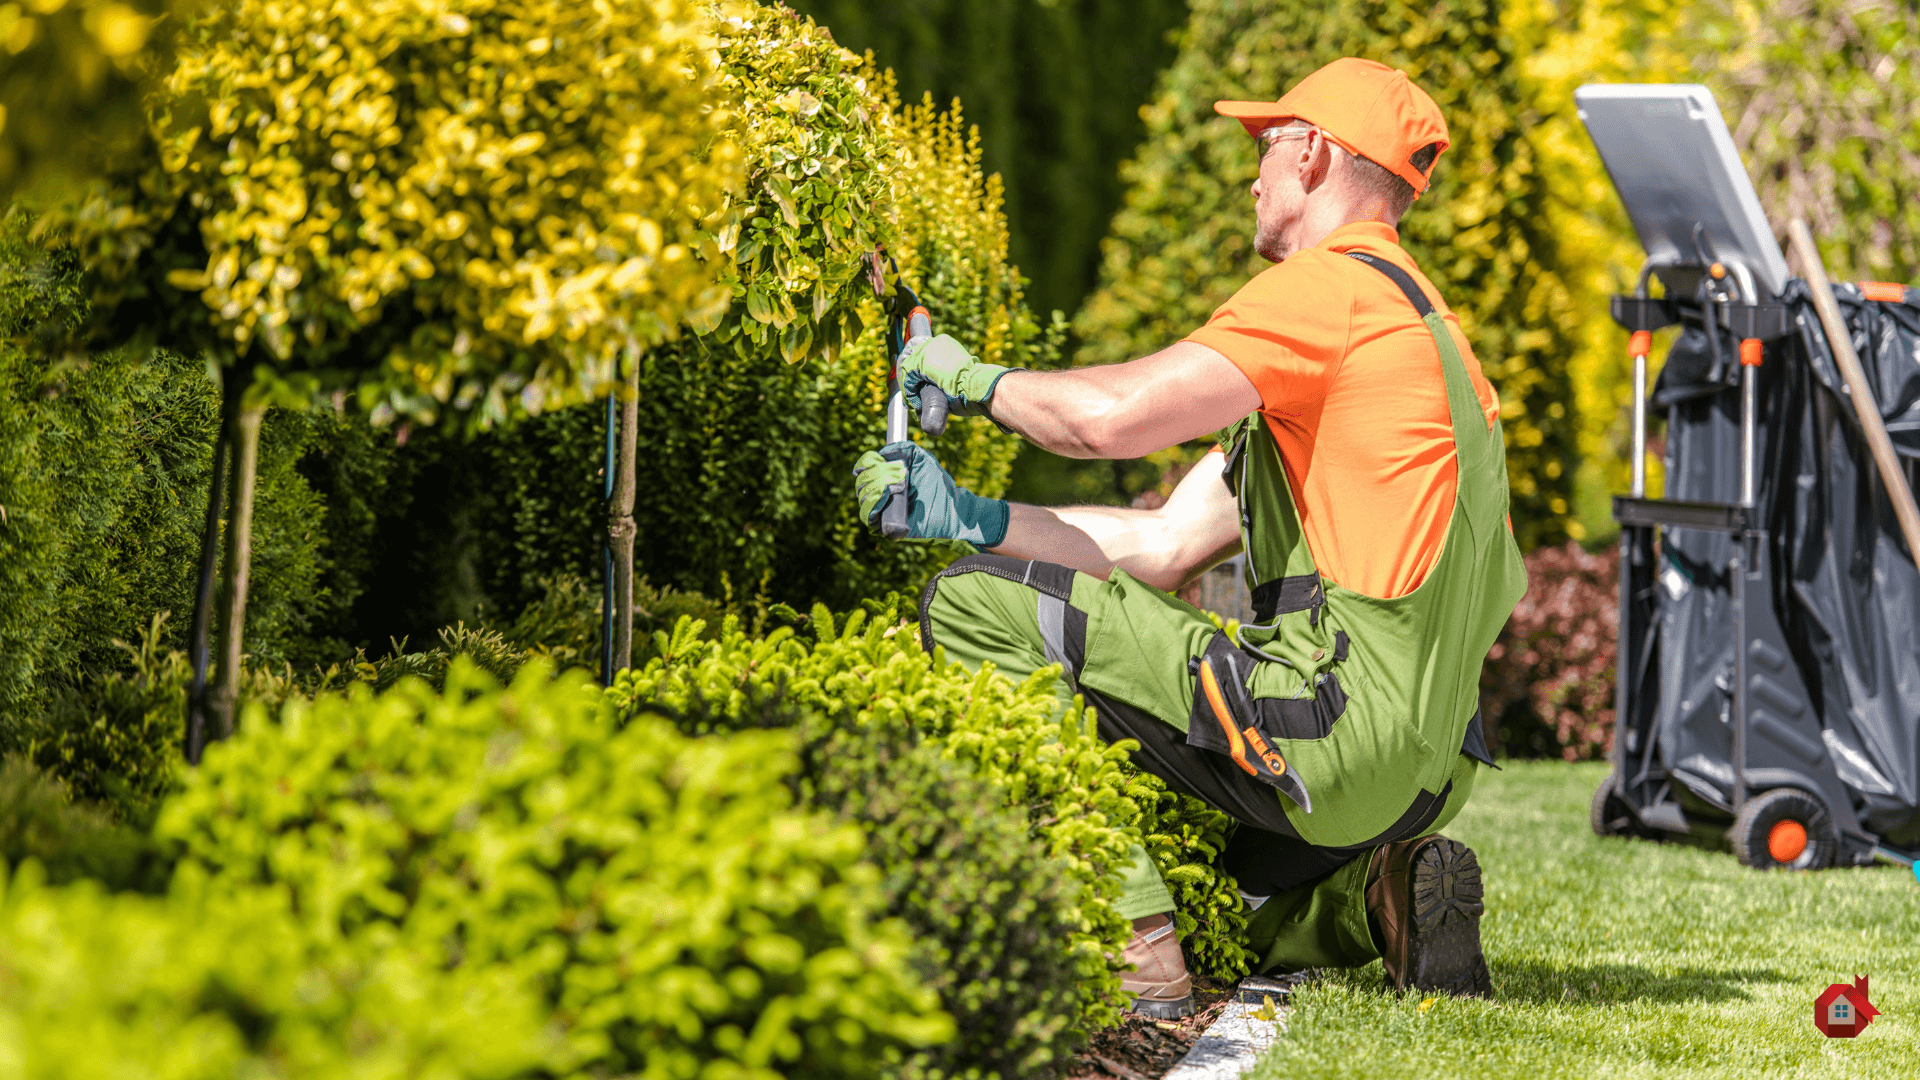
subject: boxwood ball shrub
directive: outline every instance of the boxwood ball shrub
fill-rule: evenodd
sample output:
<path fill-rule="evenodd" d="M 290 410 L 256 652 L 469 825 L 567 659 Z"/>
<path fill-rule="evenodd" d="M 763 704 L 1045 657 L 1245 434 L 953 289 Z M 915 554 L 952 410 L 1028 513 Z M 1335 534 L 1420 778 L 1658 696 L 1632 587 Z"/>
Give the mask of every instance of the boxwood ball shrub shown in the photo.
<path fill-rule="evenodd" d="M 746 716 L 770 694 L 838 729 L 863 734 L 910 726 L 1004 793 L 1004 806 L 1025 816 L 1029 830 L 1063 873 L 1079 881 L 1082 927 L 1068 939 L 1050 943 L 1071 959 L 1077 983 L 1071 1011 L 1081 1032 L 1118 1021 L 1118 973 L 1130 926 L 1113 909 L 1131 843 L 1142 843 L 1161 867 L 1176 898 L 1180 930 L 1197 972 L 1231 978 L 1247 971 L 1240 901 L 1231 881 L 1210 865 L 1227 837 L 1228 819 L 1129 766 L 1126 745 L 1101 742 L 1092 710 L 1061 709 L 1055 669 L 1043 669 L 1018 684 L 989 667 L 976 673 L 946 660 L 942 649 L 927 657 L 912 625 L 899 622 L 885 603 L 877 619 L 859 609 L 839 620 L 821 604 L 815 607 L 802 633 L 783 626 L 763 636 L 750 635 L 731 617 L 711 639 L 697 620 L 683 619 L 672 634 L 656 633 L 656 657 L 641 669 L 622 673 L 608 693 L 618 708 L 654 701 L 682 710 L 696 704 L 727 717 Z"/>
<path fill-rule="evenodd" d="M 533 988 L 565 1046 L 548 1061 L 551 1076 L 852 1077 L 878 1075 L 885 1062 L 951 1036 L 953 1026 L 905 964 L 909 945 L 899 924 L 873 918 L 880 901 L 879 873 L 861 859 L 865 845 L 858 829 L 796 805 L 786 780 L 797 764 L 790 732 L 746 732 L 727 738 L 686 739 L 660 716 L 637 715 L 616 730 L 602 692 L 578 672 L 555 679 L 545 661 L 531 662 L 506 688 L 463 659 L 449 669 L 443 693 L 411 678 L 378 695 L 365 688 L 286 705 L 275 723 L 259 708 L 248 709 L 239 737 L 216 746 L 162 813 L 156 833 L 181 846 L 184 864 L 226 889 L 272 885 L 287 891 L 307 932 L 347 949 L 415 948 L 443 967 L 507 971 Z"/>

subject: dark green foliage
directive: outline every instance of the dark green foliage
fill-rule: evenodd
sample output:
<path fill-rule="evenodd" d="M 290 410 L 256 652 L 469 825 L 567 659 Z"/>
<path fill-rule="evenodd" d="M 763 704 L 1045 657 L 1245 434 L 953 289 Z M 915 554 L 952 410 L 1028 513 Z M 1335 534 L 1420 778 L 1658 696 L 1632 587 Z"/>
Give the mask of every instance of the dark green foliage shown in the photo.
<path fill-rule="evenodd" d="M 49 883 L 61 884 L 81 879 L 94 879 L 115 890 L 162 891 L 172 865 L 146 833 L 118 823 L 100 809 L 72 801 L 67 788 L 19 756 L 0 758 L 0 863 L 17 868 L 24 859 L 38 860 Z"/>
<path fill-rule="evenodd" d="M 30 336 L 32 326 L 70 323 L 85 310 L 72 265 L 21 242 L 30 219 L 16 210 L 0 226 L 0 743 L 22 746 L 23 726 L 47 708 L 55 688 L 126 666 L 128 654 L 116 643 L 138 641 L 159 612 L 169 612 L 161 641 L 182 645 L 192 607 L 217 410 L 217 390 L 202 365 L 167 352 L 68 354 Z M 356 419 L 273 410 L 262 433 L 254 527 L 247 651 L 259 659 L 305 665 L 346 655 L 357 640 L 343 613 L 361 588 L 386 451 L 381 438 Z M 27 334 L 25 346 L 3 342 Z"/>
<path fill-rule="evenodd" d="M 1237 121 L 1214 115 L 1217 99 L 1272 100 L 1319 66 L 1345 55 L 1367 56 L 1402 69 L 1438 102 L 1448 121 L 1453 146 L 1439 160 L 1432 186 L 1401 222 L 1401 240 L 1448 301 L 1501 398 L 1515 530 L 1525 548 L 1562 541 L 1578 459 L 1577 422 L 1567 399 L 1567 361 L 1577 348 L 1556 237 L 1546 213 L 1547 187 L 1535 168 L 1521 56 L 1501 21 L 1505 8 L 1491 0 L 1446 0 L 1438 4 L 1259 3 L 1252 0 L 1195 0 L 1177 61 L 1162 74 L 1154 102 L 1145 111 L 1149 136 L 1127 167 L 1128 199 L 1105 245 L 1101 285 L 1075 319 L 1083 363 L 1125 360 L 1164 348 L 1206 321 L 1216 307 L 1266 265 L 1252 250 L 1253 216 L 1248 186 L 1258 172 L 1252 144 Z"/>
<path fill-rule="evenodd" d="M 407 430 L 404 445 L 395 445 L 400 431 L 385 434 L 390 466 L 375 514 L 364 587 L 350 615 L 356 641 L 382 643 L 390 637 L 421 637 L 458 620 L 495 622 L 543 596 L 542 581 L 568 575 L 596 583 L 602 579 L 601 548 L 606 522 L 602 472 L 605 456 L 604 405 L 587 405 L 553 412 L 473 435 L 449 428 Z M 639 550 L 648 548 L 644 531 Z"/>
<path fill-rule="evenodd" d="M 127 647 L 130 671 L 110 670 L 54 687 L 44 714 L 22 732 L 24 748 L 38 767 L 59 778 L 76 796 L 109 806 L 120 820 L 145 827 L 173 787 L 181 770 L 186 691 L 191 672 L 184 653 L 160 648 L 165 618 L 156 617 L 137 648 Z"/>
<path fill-rule="evenodd" d="M 877 4 L 867 0 L 800 0 L 792 5 L 828 26 L 841 44 L 856 51 L 873 50 L 878 66 L 894 70 L 907 101 L 929 93 L 942 106 L 958 97 L 981 129 L 985 169 L 1005 178 L 1012 258 L 1031 278 L 1036 309 L 1073 311 L 1095 281 L 1100 240 L 1125 191 L 1116 170 L 1144 135 L 1138 109 L 1149 100 L 1155 76 L 1174 56 L 1173 36 L 1186 14 L 1185 0 L 920 0 Z"/>
<path fill-rule="evenodd" d="M 1067 1060 L 1086 1033 L 1075 1022 L 1077 967 L 1068 948 L 1080 927 L 1083 889 L 1032 836 L 1024 814 L 1007 808 L 1007 792 L 946 755 L 940 741 L 926 739 L 900 716 L 875 716 L 865 726 L 837 727 L 819 713 L 799 709 L 776 696 L 749 695 L 718 711 L 699 698 L 676 719 L 691 734 L 750 728 L 796 729 L 800 766 L 790 780 L 800 799 L 862 829 L 867 838 L 866 858 L 881 869 L 886 914 L 902 919 L 914 941 L 913 966 L 956 1022 L 956 1040 L 921 1053 L 901 1072 L 902 1076 L 1016 1078 L 1045 1075 Z"/>

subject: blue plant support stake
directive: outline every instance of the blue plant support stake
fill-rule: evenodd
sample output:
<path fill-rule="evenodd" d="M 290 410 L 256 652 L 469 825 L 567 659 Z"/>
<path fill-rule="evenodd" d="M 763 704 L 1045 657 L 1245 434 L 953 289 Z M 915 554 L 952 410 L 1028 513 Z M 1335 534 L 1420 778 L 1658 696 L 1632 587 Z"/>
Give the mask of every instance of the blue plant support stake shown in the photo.
<path fill-rule="evenodd" d="M 612 681 L 613 613 L 614 568 L 611 547 L 603 535 L 603 591 L 601 641 L 601 681 L 603 686 L 610 686 Z M 618 413 L 615 396 L 609 394 L 607 401 L 606 430 L 606 449 L 604 469 L 603 499 L 610 501 L 614 489 L 617 454 Z"/>

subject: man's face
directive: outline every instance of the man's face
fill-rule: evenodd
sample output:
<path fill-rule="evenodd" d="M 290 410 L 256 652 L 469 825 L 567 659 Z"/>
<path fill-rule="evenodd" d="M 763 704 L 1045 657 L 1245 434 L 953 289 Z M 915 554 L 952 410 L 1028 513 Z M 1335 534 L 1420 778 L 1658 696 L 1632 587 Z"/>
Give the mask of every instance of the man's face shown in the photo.
<path fill-rule="evenodd" d="M 1292 235 L 1303 216 L 1308 192 L 1306 181 L 1318 159 L 1326 155 L 1325 136 L 1312 126 L 1298 120 L 1263 131 L 1257 141 L 1265 151 L 1260 160 L 1260 173 L 1250 188 L 1255 200 L 1256 225 L 1255 248 L 1259 255 L 1271 262 L 1281 262 L 1295 251 Z"/>

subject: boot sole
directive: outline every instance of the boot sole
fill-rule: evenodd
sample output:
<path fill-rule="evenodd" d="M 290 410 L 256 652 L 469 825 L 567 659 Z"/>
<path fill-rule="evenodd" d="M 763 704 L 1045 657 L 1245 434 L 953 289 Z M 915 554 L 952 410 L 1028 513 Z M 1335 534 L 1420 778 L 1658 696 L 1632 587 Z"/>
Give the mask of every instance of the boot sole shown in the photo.
<path fill-rule="evenodd" d="M 1129 1007 L 1130 1011 L 1155 1019 L 1166 1020 L 1175 1020 L 1194 1015 L 1193 995 L 1189 994 L 1185 997 L 1177 999 L 1151 999 L 1136 997 Z"/>
<path fill-rule="evenodd" d="M 1484 911 L 1482 874 L 1476 855 L 1462 843 L 1440 837 L 1420 850 L 1411 868 L 1412 912 L 1408 958 L 1412 987 L 1423 992 L 1437 991 L 1453 995 L 1492 998 L 1492 986 L 1481 945 L 1478 923 Z"/>

